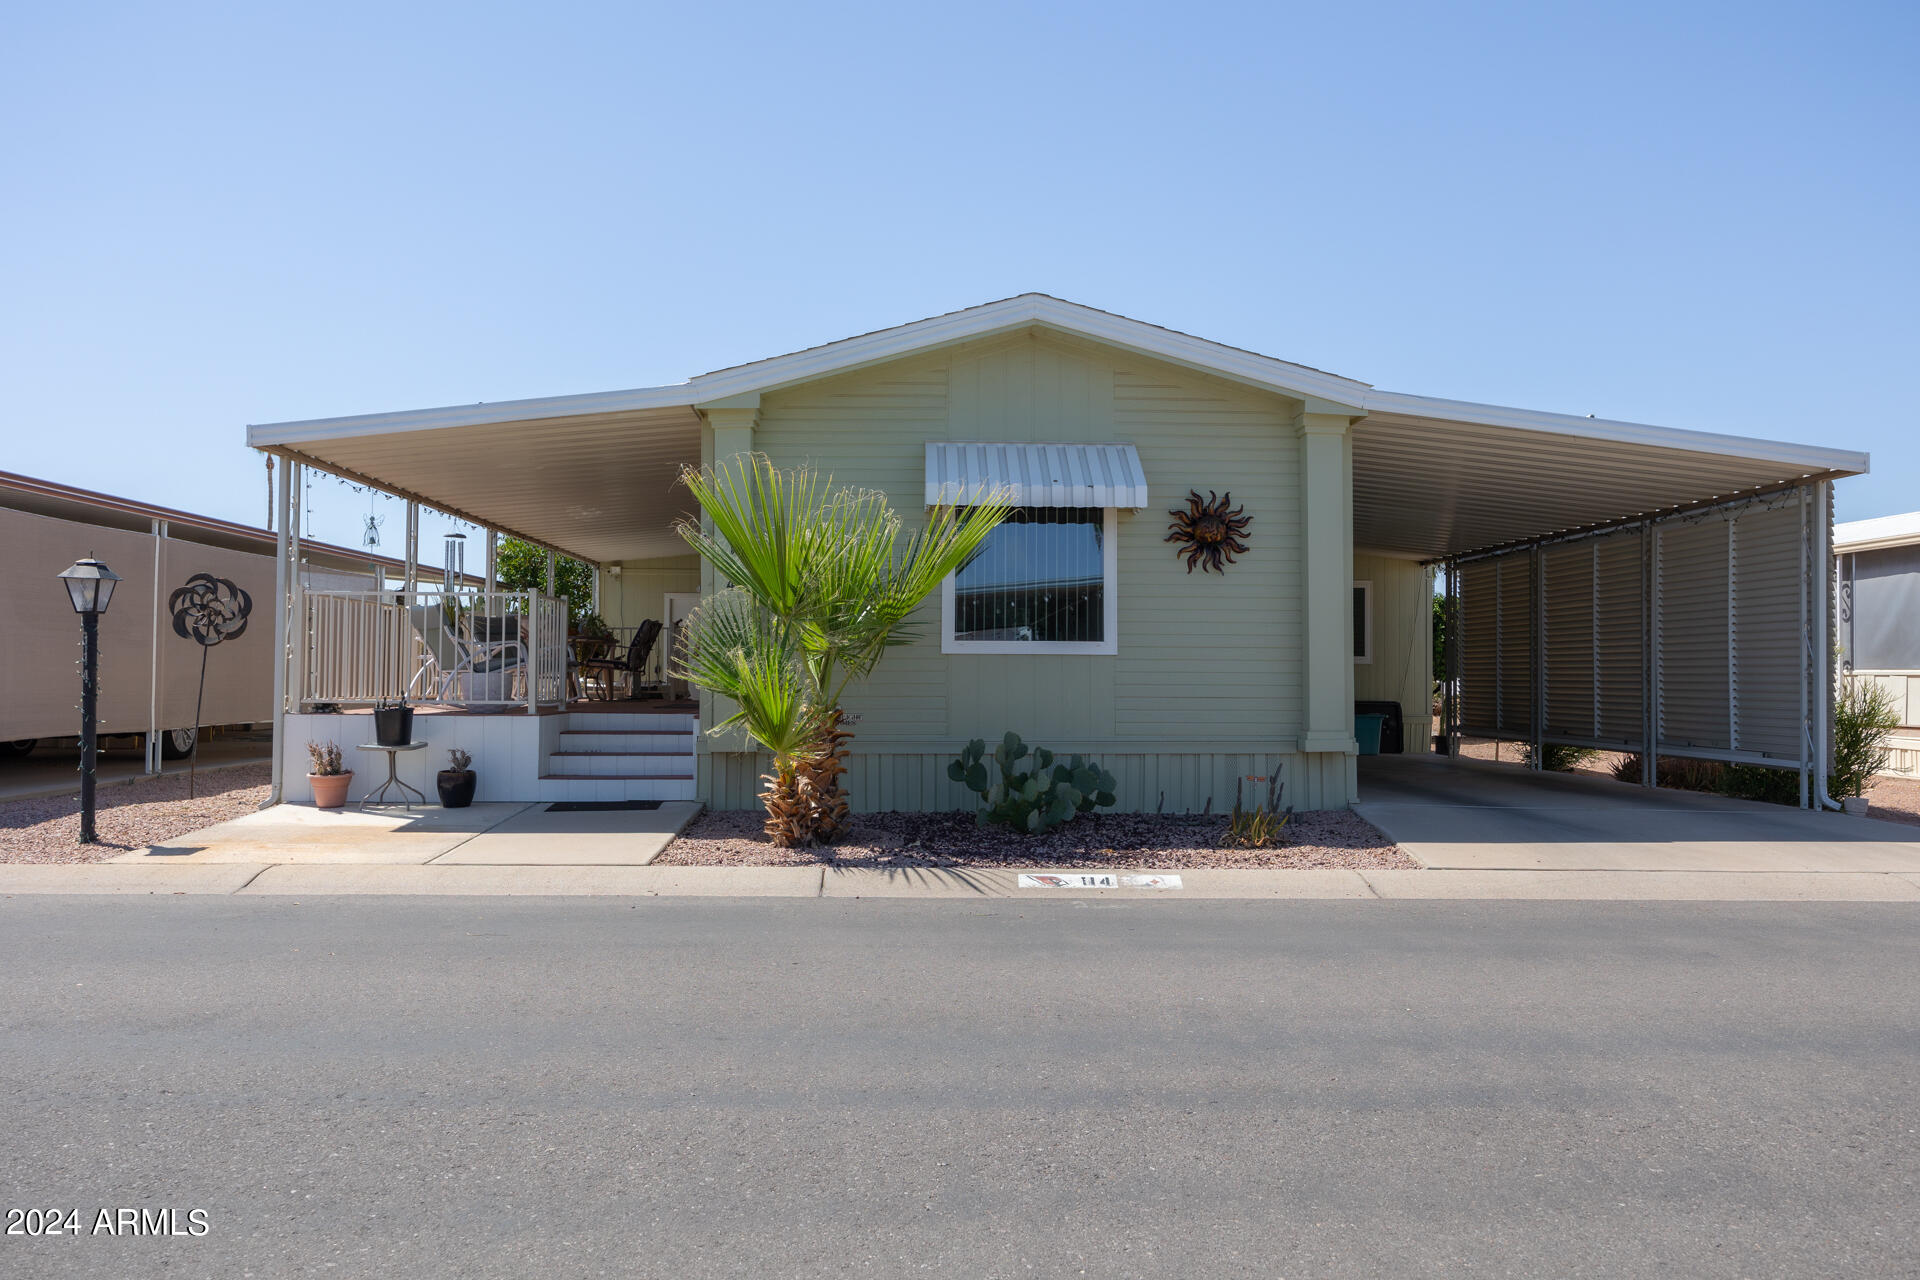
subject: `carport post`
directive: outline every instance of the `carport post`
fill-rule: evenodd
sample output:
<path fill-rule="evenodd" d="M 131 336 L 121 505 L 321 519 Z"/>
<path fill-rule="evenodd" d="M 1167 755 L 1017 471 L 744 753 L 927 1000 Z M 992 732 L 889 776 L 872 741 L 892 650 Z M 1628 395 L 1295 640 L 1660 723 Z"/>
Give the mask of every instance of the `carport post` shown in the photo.
<path fill-rule="evenodd" d="M 1800 735 L 1799 802 L 1802 809 L 1810 808 L 1811 794 L 1811 745 L 1812 730 L 1810 708 L 1809 584 L 1812 550 L 1808 504 L 1808 490 L 1803 486 L 1799 493 L 1802 560 L 1799 587 L 1799 617 L 1801 649 L 1804 656 L 1800 664 L 1800 701 L 1802 728 Z"/>
<path fill-rule="evenodd" d="M 164 519 L 154 518 L 151 522 L 151 534 L 154 546 L 153 612 L 150 651 L 150 680 L 149 725 L 145 743 L 146 754 L 145 773 L 156 774 L 162 772 L 163 751 L 161 744 L 159 718 L 160 696 L 160 658 L 163 587 L 162 582 L 164 542 L 168 536 L 169 524 Z"/>
<path fill-rule="evenodd" d="M 1537 542 L 1529 551 L 1529 567 L 1532 579 L 1531 591 L 1534 608 L 1530 626 L 1532 655 L 1532 743 L 1531 764 L 1534 771 L 1542 771 L 1544 767 L 1544 728 L 1546 693 L 1545 654 L 1545 628 L 1546 624 L 1544 550 Z"/>
<path fill-rule="evenodd" d="M 1455 682 L 1459 641 L 1457 562 L 1450 557 L 1443 562 L 1443 619 L 1441 687 L 1442 732 L 1447 756 L 1452 759 L 1458 755 L 1457 717 Z"/>
<path fill-rule="evenodd" d="M 1658 526 L 1649 520 L 1643 530 L 1643 662 L 1642 669 L 1643 691 L 1643 785 L 1650 788 L 1657 787 L 1657 758 L 1658 720 L 1660 712 L 1658 669 L 1659 599 L 1656 580 L 1658 571 Z"/>
<path fill-rule="evenodd" d="M 288 569 L 290 542 L 290 505 L 292 464 L 283 458 L 278 469 L 274 517 L 276 540 L 276 605 L 274 617 L 274 637 L 272 771 L 268 804 L 279 804 L 283 798 L 282 778 L 286 751 L 286 705 L 288 682 L 289 617 L 291 581 Z"/>

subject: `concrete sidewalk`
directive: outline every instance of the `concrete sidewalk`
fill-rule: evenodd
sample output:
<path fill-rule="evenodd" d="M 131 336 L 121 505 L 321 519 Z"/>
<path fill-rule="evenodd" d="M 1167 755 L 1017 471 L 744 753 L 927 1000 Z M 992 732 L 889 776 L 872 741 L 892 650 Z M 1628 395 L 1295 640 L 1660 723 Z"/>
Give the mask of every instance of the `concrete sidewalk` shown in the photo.
<path fill-rule="evenodd" d="M 439 861 L 405 864 L 352 862 L 260 863 L 138 860 L 80 866 L 0 865 L 0 894 L 214 894 L 252 896 L 690 896 L 899 899 L 1204 900 L 1246 899 L 1920 902 L 1920 874 L 1454 870 L 1184 870 L 1180 888 L 1021 888 L 1018 868 L 845 869 L 818 867 L 696 867 L 617 865 L 482 865 Z"/>

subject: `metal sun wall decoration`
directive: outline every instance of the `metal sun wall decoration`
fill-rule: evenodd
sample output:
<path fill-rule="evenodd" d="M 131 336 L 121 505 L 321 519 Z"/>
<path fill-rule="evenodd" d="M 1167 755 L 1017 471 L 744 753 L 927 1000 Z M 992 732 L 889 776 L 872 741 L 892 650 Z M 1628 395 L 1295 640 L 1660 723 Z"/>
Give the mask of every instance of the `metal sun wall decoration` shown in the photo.
<path fill-rule="evenodd" d="M 182 638 L 195 640 L 202 648 L 202 660 L 196 704 L 193 743 L 189 756 L 189 798 L 194 794 L 198 739 L 209 649 L 225 641 L 237 638 L 245 632 L 252 605 L 250 594 L 231 581 L 203 573 L 191 575 L 185 585 L 170 595 L 168 605 L 175 633 Z"/>
<path fill-rule="evenodd" d="M 1230 494 L 1218 495 L 1212 490 L 1203 500 L 1197 490 L 1191 490 L 1186 510 L 1175 509 L 1169 512 L 1172 519 L 1165 541 L 1180 544 L 1175 557 L 1184 555 L 1189 573 L 1198 565 L 1203 571 L 1224 573 L 1224 567 L 1249 549 L 1240 539 L 1246 535 L 1252 519 L 1244 514 L 1244 507 L 1232 507 Z"/>

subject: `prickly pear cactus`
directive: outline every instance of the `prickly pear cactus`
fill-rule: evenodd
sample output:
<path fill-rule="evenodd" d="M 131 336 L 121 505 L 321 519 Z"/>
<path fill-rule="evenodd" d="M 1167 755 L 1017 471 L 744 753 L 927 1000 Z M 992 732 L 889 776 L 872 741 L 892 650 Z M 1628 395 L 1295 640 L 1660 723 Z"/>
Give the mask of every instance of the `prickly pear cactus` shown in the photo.
<path fill-rule="evenodd" d="M 990 754 L 999 776 L 993 779 L 987 766 L 988 751 L 984 739 L 973 739 L 948 766 L 948 776 L 982 797 L 977 819 L 980 826 L 999 825 L 1034 834 L 1044 833 L 1080 815 L 1116 803 L 1114 776 L 1076 753 L 1064 764 L 1047 748 L 1029 749 L 1016 733 L 1009 732 Z"/>

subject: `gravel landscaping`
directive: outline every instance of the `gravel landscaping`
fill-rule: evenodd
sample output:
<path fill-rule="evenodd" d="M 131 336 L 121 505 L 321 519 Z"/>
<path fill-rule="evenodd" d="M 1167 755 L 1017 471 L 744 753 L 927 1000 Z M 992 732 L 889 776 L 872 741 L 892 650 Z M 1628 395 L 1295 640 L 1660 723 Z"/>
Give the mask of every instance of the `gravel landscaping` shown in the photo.
<path fill-rule="evenodd" d="M 270 794 L 271 766 L 262 763 L 199 773 L 195 799 L 187 799 L 187 776 L 182 773 L 99 787 L 96 799 L 97 844 L 78 844 L 78 794 L 0 802 L 0 863 L 88 863 L 99 862 L 259 810 Z"/>
<path fill-rule="evenodd" d="M 1026 836 L 1001 828 L 979 829 L 971 812 L 926 814 L 893 812 L 857 816 L 850 836 L 829 849 L 775 849 L 760 830 L 765 816 L 757 811 L 704 812 L 656 860 L 654 865 L 723 866 L 817 865 L 824 862 L 846 867 L 979 866 L 1138 868 L 1417 868 L 1417 864 L 1368 822 L 1347 810 L 1299 812 L 1285 829 L 1286 845 L 1263 849 L 1220 848 L 1228 819 L 1217 815 L 1096 814 L 1082 817 L 1044 836 Z"/>
<path fill-rule="evenodd" d="M 1866 789 L 1866 796 L 1870 803 L 1870 817 L 1913 825 L 1920 825 L 1920 779 L 1882 776 Z"/>

